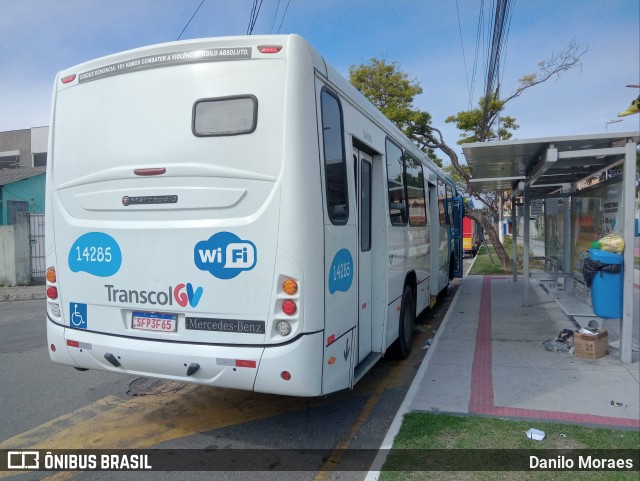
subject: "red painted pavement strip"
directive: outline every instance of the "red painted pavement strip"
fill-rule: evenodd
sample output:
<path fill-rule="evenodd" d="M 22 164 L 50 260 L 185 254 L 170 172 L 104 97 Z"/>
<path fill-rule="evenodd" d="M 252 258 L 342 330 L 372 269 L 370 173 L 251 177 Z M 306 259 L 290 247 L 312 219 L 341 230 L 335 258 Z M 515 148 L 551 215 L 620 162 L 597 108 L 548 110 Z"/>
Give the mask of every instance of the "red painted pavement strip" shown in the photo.
<path fill-rule="evenodd" d="M 488 409 L 492 409 L 494 405 L 492 370 L 491 310 L 491 276 L 484 276 L 481 297 L 474 357 L 472 367 L 471 393 L 469 404 L 469 412 L 484 412 Z"/>
<path fill-rule="evenodd" d="M 532 418 L 547 420 L 617 426 L 640 428 L 640 420 L 582 414 L 518 408 L 495 406 L 494 401 L 492 370 L 491 308 L 491 280 L 508 279 L 503 277 L 484 276 L 481 297 L 474 357 L 472 367 L 472 375 L 469 408 L 470 413 L 498 416 Z"/>

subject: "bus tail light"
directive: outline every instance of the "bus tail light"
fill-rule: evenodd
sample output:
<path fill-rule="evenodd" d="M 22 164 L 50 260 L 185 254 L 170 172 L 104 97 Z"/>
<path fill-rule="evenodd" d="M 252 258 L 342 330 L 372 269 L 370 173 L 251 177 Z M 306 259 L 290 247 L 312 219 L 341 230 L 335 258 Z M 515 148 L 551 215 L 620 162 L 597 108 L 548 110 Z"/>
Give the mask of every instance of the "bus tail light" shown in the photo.
<path fill-rule="evenodd" d="M 271 45 L 269 46 L 258 46 L 258 49 L 260 53 L 267 54 L 272 54 L 280 52 L 283 46 L 279 46 Z"/>
<path fill-rule="evenodd" d="M 57 274 L 55 266 L 49 266 L 46 271 L 45 277 L 46 279 L 46 296 L 49 302 L 47 302 L 47 312 L 55 318 L 60 318 L 62 309 L 61 308 L 57 283 Z"/>
<path fill-rule="evenodd" d="M 291 279 L 287 279 L 283 282 L 282 287 L 283 291 L 287 294 L 292 296 L 293 295 L 297 292 L 298 288 L 297 282 L 295 280 Z"/>
<path fill-rule="evenodd" d="M 57 280 L 56 272 L 54 267 L 49 267 L 46 272 L 46 280 L 50 283 L 55 283 Z"/>
<path fill-rule="evenodd" d="M 62 78 L 61 81 L 64 84 L 70 83 L 76 79 L 76 74 L 71 74 L 73 75 L 69 75 Z"/>
<path fill-rule="evenodd" d="M 285 274 L 279 274 L 275 282 L 276 292 L 276 298 L 273 307 L 273 311 L 274 317 L 270 328 L 272 339 L 280 341 L 285 338 L 302 330 L 300 315 L 301 290 L 298 278 Z"/>
<path fill-rule="evenodd" d="M 282 305 L 282 311 L 287 315 L 291 316 L 295 314 L 297 310 L 297 307 L 295 302 L 291 300 L 285 300 Z"/>

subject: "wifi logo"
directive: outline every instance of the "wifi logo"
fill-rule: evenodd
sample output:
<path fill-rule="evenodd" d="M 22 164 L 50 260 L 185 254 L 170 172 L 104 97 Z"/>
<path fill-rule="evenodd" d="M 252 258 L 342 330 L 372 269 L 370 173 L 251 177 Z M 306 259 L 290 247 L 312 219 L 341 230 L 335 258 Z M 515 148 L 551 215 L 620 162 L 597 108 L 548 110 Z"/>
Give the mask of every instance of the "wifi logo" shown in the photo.
<path fill-rule="evenodd" d="M 255 244 L 250 241 L 241 239 L 233 233 L 227 232 L 221 232 L 212 236 L 207 240 L 198 242 L 194 249 L 194 263 L 198 269 L 210 272 L 214 277 L 225 280 L 234 278 L 244 271 L 250 270 L 254 268 L 257 262 L 257 250 Z"/>

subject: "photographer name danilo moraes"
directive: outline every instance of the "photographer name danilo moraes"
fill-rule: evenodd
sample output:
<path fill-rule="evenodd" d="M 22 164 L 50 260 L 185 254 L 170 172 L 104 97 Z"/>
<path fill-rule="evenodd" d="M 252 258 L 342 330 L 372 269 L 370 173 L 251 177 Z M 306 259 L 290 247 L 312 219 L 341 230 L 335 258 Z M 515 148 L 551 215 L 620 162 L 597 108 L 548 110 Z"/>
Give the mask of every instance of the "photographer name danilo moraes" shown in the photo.
<path fill-rule="evenodd" d="M 594 469 L 598 470 L 609 469 L 634 469 L 634 460 L 630 458 L 625 459 L 621 458 L 598 458 L 590 455 L 586 456 L 581 455 L 577 457 L 577 461 L 571 457 L 565 456 L 559 456 L 552 458 L 547 458 L 531 455 L 529 458 L 529 468 L 546 470 L 571 469 L 587 470 Z"/>

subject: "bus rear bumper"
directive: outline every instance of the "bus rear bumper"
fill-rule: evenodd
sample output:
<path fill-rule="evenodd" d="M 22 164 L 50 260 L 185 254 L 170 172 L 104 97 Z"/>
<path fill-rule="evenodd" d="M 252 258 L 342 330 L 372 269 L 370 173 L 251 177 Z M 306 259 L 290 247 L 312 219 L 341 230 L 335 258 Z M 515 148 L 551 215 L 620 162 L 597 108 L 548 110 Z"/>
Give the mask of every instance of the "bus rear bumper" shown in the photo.
<path fill-rule="evenodd" d="M 297 340 L 288 344 L 271 347 L 223 346 L 135 339 L 66 328 L 50 321 L 46 323 L 50 358 L 53 362 L 74 367 L 165 379 L 213 386 L 272 393 L 303 396 L 321 395 L 322 357 L 322 332 L 302 336 Z M 195 365 L 200 366 L 189 376 L 187 371 Z M 290 379 L 283 375 L 284 370 L 290 373 Z"/>

